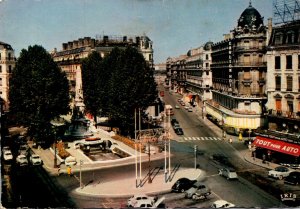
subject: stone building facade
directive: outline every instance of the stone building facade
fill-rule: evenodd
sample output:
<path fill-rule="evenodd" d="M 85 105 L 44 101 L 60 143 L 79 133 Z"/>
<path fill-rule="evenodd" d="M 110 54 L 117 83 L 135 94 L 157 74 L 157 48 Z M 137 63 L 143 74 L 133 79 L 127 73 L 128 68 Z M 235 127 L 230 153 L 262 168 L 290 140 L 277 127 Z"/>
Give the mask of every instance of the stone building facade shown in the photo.
<path fill-rule="evenodd" d="M 0 42 L 0 96 L 3 103 L 3 107 L 2 107 L 4 111 L 7 111 L 9 107 L 9 80 L 12 72 L 15 66 L 16 60 L 15 55 L 14 57 L 14 52 L 13 48 L 9 44 L 2 42 Z"/>
<path fill-rule="evenodd" d="M 237 26 L 221 41 L 212 45 L 212 62 L 211 66 L 213 87 L 212 94 L 212 100 L 206 102 L 206 112 L 218 121 L 227 132 L 237 134 L 250 131 L 261 126 L 265 121 L 262 115 L 267 98 L 265 93 L 266 87 L 266 80 L 267 68 L 265 55 L 266 51 L 267 35 L 267 27 L 264 26 L 263 19 L 258 11 L 250 3 L 249 7 L 245 9 L 238 20 Z"/>
<path fill-rule="evenodd" d="M 168 58 L 166 62 L 167 76 L 167 80 L 166 84 L 169 85 L 170 89 L 183 95 L 183 99 L 187 102 L 190 102 L 202 106 L 204 100 L 211 99 L 211 91 L 212 83 L 210 67 L 211 61 L 211 48 L 212 42 L 205 43 L 205 45 L 189 50 L 186 55 L 181 55 L 178 57 L 172 58 Z"/>
<path fill-rule="evenodd" d="M 133 37 L 121 36 L 99 36 L 95 38 L 87 37 L 65 43 L 62 44 L 62 50 L 58 52 L 55 48 L 51 53 L 54 60 L 61 68 L 66 74 L 69 81 L 70 90 L 71 96 L 73 99 L 73 103 L 77 106 L 82 110 L 84 109 L 83 94 L 82 89 L 81 66 L 81 60 L 87 57 L 91 52 L 96 51 L 103 57 L 107 55 L 111 52 L 113 48 L 118 47 L 122 49 L 128 46 L 136 47 L 143 56 L 148 63 L 151 69 L 154 69 L 153 60 L 153 47 L 152 49 L 153 42 L 146 36 L 137 36 Z"/>
<path fill-rule="evenodd" d="M 269 129 L 274 130 L 300 134 L 299 127 L 300 129 L 300 20 L 281 25 L 273 28 L 269 44 L 267 55 L 268 70 L 267 87 L 268 85 L 267 91 L 268 101 L 267 105 L 268 113 Z"/>

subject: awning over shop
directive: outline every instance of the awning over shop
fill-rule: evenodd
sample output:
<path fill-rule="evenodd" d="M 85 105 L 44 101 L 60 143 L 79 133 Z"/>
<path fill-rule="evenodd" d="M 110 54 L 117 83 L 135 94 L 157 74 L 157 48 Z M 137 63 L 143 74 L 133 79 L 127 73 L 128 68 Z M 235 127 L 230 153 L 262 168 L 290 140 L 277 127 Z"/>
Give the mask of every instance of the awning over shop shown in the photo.
<path fill-rule="evenodd" d="M 256 136 L 256 138 L 254 142 L 253 143 L 255 146 L 264 148 L 279 152 L 284 153 L 290 155 L 296 156 L 296 157 L 300 156 L 300 146 L 296 144 L 289 143 L 278 140 L 271 139 L 264 137 L 260 136 Z"/>

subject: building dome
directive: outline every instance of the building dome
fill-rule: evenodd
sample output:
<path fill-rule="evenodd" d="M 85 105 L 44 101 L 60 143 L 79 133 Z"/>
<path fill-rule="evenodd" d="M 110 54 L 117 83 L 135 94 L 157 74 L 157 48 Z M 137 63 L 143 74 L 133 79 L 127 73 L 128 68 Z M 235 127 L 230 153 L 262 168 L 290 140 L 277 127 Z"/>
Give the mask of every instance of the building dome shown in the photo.
<path fill-rule="evenodd" d="M 251 28 L 254 26 L 258 28 L 261 25 L 263 25 L 263 17 L 261 17 L 260 13 L 253 7 L 252 6 L 250 1 L 249 7 L 244 10 L 240 17 L 238 21 L 238 27 L 240 27 L 244 28 L 246 25 Z"/>
<path fill-rule="evenodd" d="M 204 50 L 210 50 L 213 44 L 214 43 L 210 41 L 208 42 L 204 45 Z"/>

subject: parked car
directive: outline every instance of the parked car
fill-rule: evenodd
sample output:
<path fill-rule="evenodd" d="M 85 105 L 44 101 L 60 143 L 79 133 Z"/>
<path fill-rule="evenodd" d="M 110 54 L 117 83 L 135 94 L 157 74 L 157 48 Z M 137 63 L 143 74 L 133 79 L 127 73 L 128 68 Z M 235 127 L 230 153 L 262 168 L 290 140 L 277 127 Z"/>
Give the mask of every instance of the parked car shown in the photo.
<path fill-rule="evenodd" d="M 174 129 L 174 132 L 178 135 L 184 135 L 184 133 L 182 129 L 183 128 L 178 128 Z"/>
<path fill-rule="evenodd" d="M 19 166 L 24 166 L 28 165 L 28 161 L 25 155 L 21 154 L 17 156 L 16 161 Z"/>
<path fill-rule="evenodd" d="M 65 161 L 65 165 L 68 166 L 72 166 L 77 164 L 76 158 L 72 156 L 70 156 L 66 158 Z"/>
<path fill-rule="evenodd" d="M 219 170 L 219 175 L 226 177 L 228 179 L 237 179 L 238 177 L 236 171 L 232 168 L 222 168 L 220 169 Z"/>
<path fill-rule="evenodd" d="M 211 206 L 213 208 L 230 208 L 235 207 L 235 205 L 225 200 L 218 200 L 214 202 Z"/>
<path fill-rule="evenodd" d="M 179 123 L 176 118 L 172 118 L 171 121 L 171 125 L 174 126 L 176 124 L 180 125 L 179 124 Z"/>
<path fill-rule="evenodd" d="M 172 126 L 175 132 L 175 129 L 180 128 L 180 125 L 179 124 L 175 124 Z"/>
<path fill-rule="evenodd" d="M 28 150 L 29 148 L 27 144 L 23 144 L 22 146 L 21 144 L 18 151 L 19 155 L 25 155 L 25 157 L 28 153 Z"/>
<path fill-rule="evenodd" d="M 137 208 L 165 208 L 164 204 L 163 203 L 163 202 L 165 198 L 166 197 L 163 197 L 157 200 L 158 201 L 153 202 L 148 199 L 144 200 L 144 199 L 137 201 L 135 205 L 132 207 Z"/>
<path fill-rule="evenodd" d="M 10 150 L 4 150 L 3 153 L 3 157 L 4 161 L 9 161 L 13 160 L 13 156 Z"/>
<path fill-rule="evenodd" d="M 174 184 L 171 189 L 173 193 L 174 192 L 182 192 L 182 193 L 186 191 L 187 189 L 191 188 L 192 185 L 196 182 L 198 181 L 194 180 L 191 180 L 187 178 L 181 178 L 177 180 Z"/>
<path fill-rule="evenodd" d="M 296 185 L 300 184 L 300 172 L 295 171 L 290 173 L 289 174 L 286 178 L 285 177 L 284 183 Z"/>
<path fill-rule="evenodd" d="M 285 177 L 287 177 L 291 171 L 291 170 L 287 168 L 282 166 L 279 166 L 274 169 L 269 171 L 268 174 L 269 177 L 277 178 L 281 180 L 282 179 Z"/>
<path fill-rule="evenodd" d="M 180 106 L 179 105 L 175 105 L 175 109 L 180 109 Z"/>
<path fill-rule="evenodd" d="M 29 160 L 32 165 L 42 165 L 42 160 L 39 155 L 35 154 L 33 154 L 31 155 Z"/>
<path fill-rule="evenodd" d="M 193 112 L 193 111 L 192 107 L 189 107 L 188 110 L 188 112 Z"/>
<path fill-rule="evenodd" d="M 206 185 L 201 182 L 198 181 L 192 185 L 192 187 L 185 191 L 185 198 L 191 198 L 195 200 L 200 199 L 204 199 L 211 194 L 211 190 Z"/>
<path fill-rule="evenodd" d="M 2 149 L 2 152 L 6 151 L 10 151 L 10 148 L 8 146 L 4 146 Z"/>
<path fill-rule="evenodd" d="M 137 202 L 142 200 L 147 201 L 145 200 L 149 201 L 152 205 L 157 199 L 157 196 L 151 197 L 153 196 L 149 196 L 145 194 L 137 194 L 139 195 L 135 195 L 128 199 L 127 203 L 127 207 L 134 207 L 137 203 Z"/>

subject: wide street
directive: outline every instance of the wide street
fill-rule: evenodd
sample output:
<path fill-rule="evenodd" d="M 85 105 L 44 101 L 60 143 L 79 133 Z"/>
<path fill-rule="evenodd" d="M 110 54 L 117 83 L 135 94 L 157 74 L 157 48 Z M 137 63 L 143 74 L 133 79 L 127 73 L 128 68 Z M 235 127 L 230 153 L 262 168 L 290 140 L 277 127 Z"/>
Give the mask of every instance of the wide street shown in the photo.
<path fill-rule="evenodd" d="M 174 138 L 171 142 L 171 151 L 173 155 L 171 162 L 171 166 L 179 165 L 183 168 L 193 168 L 195 163 L 194 152 L 194 145 L 198 146 L 197 164 L 205 171 L 203 182 L 212 189 L 212 193 L 207 200 L 195 201 L 189 199 L 185 199 L 183 194 L 177 193 L 160 194 L 166 197 L 165 203 L 167 207 L 209 207 L 215 201 L 219 199 L 224 199 L 235 204 L 236 206 L 247 207 L 281 207 L 281 202 L 269 194 L 242 178 L 235 181 L 230 181 L 218 175 L 218 168 L 223 166 L 210 159 L 211 154 L 221 153 L 228 157 L 231 163 L 234 164 L 238 172 L 242 172 L 246 170 L 252 170 L 266 174 L 267 170 L 256 166 L 244 161 L 243 157 L 243 153 L 248 151 L 241 141 L 230 144 L 228 142 L 221 140 L 219 134 L 214 132 L 217 130 L 215 125 L 207 126 L 195 112 L 189 112 L 181 107 L 180 109 L 175 109 L 175 117 L 179 122 L 184 131 L 184 136 L 177 136 L 171 127 L 171 133 Z M 116 208 L 124 206 L 128 198 L 123 197 L 119 198 L 82 196 L 77 194 L 74 189 L 78 188 L 79 183 L 78 178 L 64 175 L 57 177 L 58 182 L 65 188 L 78 207 L 103 207 Z M 117 167 L 100 169 L 91 171 L 82 171 L 82 180 L 84 185 L 95 183 L 99 184 L 106 181 L 113 181 L 118 179 L 131 177 L 135 176 L 135 164 Z M 180 95 L 174 94 L 165 94 L 164 100 L 166 104 L 175 105 Z M 150 162 L 150 168 L 164 168 L 164 159 Z M 149 167 L 148 161 L 142 164 L 143 172 L 143 177 L 145 177 Z M 75 173 L 77 177 L 80 175 Z M 132 184 L 136 184 L 133 180 Z M 116 186 L 116 190 L 120 189 Z"/>

